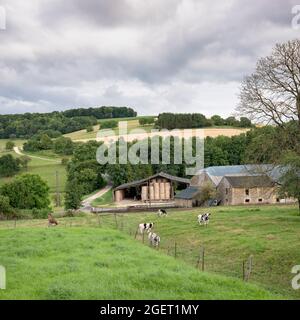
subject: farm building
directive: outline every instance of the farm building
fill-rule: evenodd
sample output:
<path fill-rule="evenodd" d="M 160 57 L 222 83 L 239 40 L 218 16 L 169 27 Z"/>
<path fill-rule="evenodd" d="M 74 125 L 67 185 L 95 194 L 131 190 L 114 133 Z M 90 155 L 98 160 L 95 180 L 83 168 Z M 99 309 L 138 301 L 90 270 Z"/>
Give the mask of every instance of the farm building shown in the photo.
<path fill-rule="evenodd" d="M 240 205 L 245 204 L 268 203 L 274 203 L 279 202 L 279 198 L 277 196 L 276 187 L 276 183 L 266 175 L 260 175 L 256 176 L 224 176 L 220 183 L 218 187 L 218 197 L 222 205 Z"/>
<path fill-rule="evenodd" d="M 197 196 L 198 196 L 200 192 L 200 188 L 197 186 L 189 186 L 189 187 L 181 191 L 180 193 L 175 195 L 175 202 L 177 206 L 182 207 L 191 207 L 198 206 L 199 202 L 198 204 Z"/>
<path fill-rule="evenodd" d="M 119 202 L 126 199 L 145 202 L 166 202 L 174 200 L 175 191 L 178 189 L 184 189 L 190 185 L 190 179 L 187 179 L 174 176 L 161 172 L 147 178 L 123 184 L 117 187 L 113 191 L 114 201 Z"/>
<path fill-rule="evenodd" d="M 274 167 L 270 165 L 238 165 L 236 166 L 218 166 L 201 169 L 191 180 L 191 185 L 186 189 L 176 195 L 175 201 L 178 206 L 185 207 L 190 207 L 200 205 L 197 199 L 201 191 L 201 187 L 208 182 L 217 190 L 217 203 L 224 205 L 233 205 L 263 203 L 294 202 L 294 199 L 280 199 L 277 195 L 277 187 L 276 183 L 280 177 L 283 169 L 282 167 Z"/>

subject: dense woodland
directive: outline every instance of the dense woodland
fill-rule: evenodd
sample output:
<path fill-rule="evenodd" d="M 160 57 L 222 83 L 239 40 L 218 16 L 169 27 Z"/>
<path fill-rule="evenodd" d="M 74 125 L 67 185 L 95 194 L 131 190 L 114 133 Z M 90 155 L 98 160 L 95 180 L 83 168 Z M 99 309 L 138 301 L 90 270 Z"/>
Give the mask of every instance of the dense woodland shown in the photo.
<path fill-rule="evenodd" d="M 0 139 L 15 138 L 23 138 L 27 139 L 39 133 L 45 133 L 52 138 L 58 137 L 59 135 L 68 133 L 87 128 L 96 124 L 97 124 L 97 119 L 106 119 L 128 117 L 135 117 L 136 113 L 133 109 L 125 107 L 98 107 L 100 108 L 77 109 L 73 109 L 61 112 L 56 111 L 51 113 L 31 113 L 7 115 L 0 115 Z"/>
<path fill-rule="evenodd" d="M 232 116 L 225 119 L 218 115 L 215 115 L 210 118 L 206 118 L 203 114 L 197 113 L 160 113 L 156 122 L 156 126 L 161 129 L 174 129 L 197 128 L 201 128 L 215 126 L 227 126 L 248 128 L 252 126 L 251 121 L 245 117 L 241 117 L 239 120 Z"/>

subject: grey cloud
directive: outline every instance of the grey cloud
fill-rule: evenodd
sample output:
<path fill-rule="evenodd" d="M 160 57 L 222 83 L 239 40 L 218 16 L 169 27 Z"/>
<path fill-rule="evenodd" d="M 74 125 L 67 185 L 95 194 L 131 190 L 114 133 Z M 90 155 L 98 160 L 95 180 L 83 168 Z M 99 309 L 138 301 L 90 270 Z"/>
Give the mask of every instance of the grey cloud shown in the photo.
<path fill-rule="evenodd" d="M 139 112 L 149 114 L 167 110 L 192 111 L 206 110 L 231 114 L 237 100 L 235 94 L 242 77 L 252 71 L 258 58 L 262 55 L 268 54 L 276 42 L 284 41 L 298 36 L 298 32 L 291 28 L 291 8 L 297 1 L 279 1 L 256 0 L 251 2 L 239 1 L 156 0 L 144 2 L 139 0 L 122 0 L 99 1 L 85 0 L 46 1 L 29 0 L 25 1 L 5 0 L 8 16 L 8 29 L 0 34 L 0 113 L 36 110 L 40 104 L 42 110 L 81 106 L 112 104 L 127 104 L 137 108 Z M 225 90 L 219 90 L 224 99 L 207 96 L 205 90 L 213 91 L 219 88 L 227 88 L 230 83 L 229 95 Z"/>

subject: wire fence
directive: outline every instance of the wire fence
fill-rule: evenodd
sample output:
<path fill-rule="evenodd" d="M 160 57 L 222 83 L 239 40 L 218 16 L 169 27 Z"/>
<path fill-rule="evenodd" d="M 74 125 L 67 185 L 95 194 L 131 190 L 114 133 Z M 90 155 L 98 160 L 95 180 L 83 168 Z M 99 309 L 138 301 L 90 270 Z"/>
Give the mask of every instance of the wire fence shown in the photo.
<path fill-rule="evenodd" d="M 181 260 L 196 268 L 200 271 L 207 271 L 238 278 L 247 281 L 255 279 L 258 274 L 255 270 L 255 258 L 252 256 L 235 257 L 234 259 L 229 261 L 223 256 L 212 251 L 204 245 L 196 246 L 191 246 L 187 243 L 178 241 L 173 237 L 164 237 L 158 247 L 153 248 L 176 259 Z M 101 214 L 75 217 L 59 218 L 59 228 L 89 227 L 98 228 L 109 228 L 116 229 L 125 233 L 133 239 L 142 243 L 147 246 L 151 246 L 149 242 L 147 233 L 139 234 L 136 223 L 133 223 L 133 220 L 128 220 L 125 214 Z M 46 220 L 15 220 L 0 221 L 0 230 L 20 228 L 28 228 L 37 227 L 44 228 L 49 226 Z"/>

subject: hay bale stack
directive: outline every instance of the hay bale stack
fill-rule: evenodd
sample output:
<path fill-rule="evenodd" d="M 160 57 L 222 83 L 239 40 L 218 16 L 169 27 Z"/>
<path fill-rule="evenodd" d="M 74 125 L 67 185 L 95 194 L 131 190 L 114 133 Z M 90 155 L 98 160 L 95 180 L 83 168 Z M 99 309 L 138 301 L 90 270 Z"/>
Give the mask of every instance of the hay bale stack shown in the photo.
<path fill-rule="evenodd" d="M 154 200 L 154 188 L 152 184 L 149 188 L 150 200 Z"/>
<path fill-rule="evenodd" d="M 162 182 L 160 184 L 160 198 L 161 200 L 165 200 L 166 199 L 165 192 L 165 184 L 166 183 Z"/>
<path fill-rule="evenodd" d="M 142 186 L 142 191 L 141 189 L 142 193 L 141 191 L 141 197 L 142 201 L 147 201 L 148 199 L 148 186 Z"/>
<path fill-rule="evenodd" d="M 168 200 L 171 198 L 171 186 L 169 182 L 166 182 L 165 185 L 165 199 Z"/>
<path fill-rule="evenodd" d="M 156 200 L 160 200 L 160 192 L 159 183 L 155 182 L 154 185 L 154 199 Z"/>
<path fill-rule="evenodd" d="M 118 202 L 122 201 L 124 198 L 124 190 L 117 190 L 115 193 L 115 201 Z"/>

